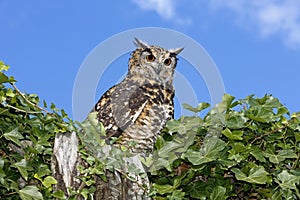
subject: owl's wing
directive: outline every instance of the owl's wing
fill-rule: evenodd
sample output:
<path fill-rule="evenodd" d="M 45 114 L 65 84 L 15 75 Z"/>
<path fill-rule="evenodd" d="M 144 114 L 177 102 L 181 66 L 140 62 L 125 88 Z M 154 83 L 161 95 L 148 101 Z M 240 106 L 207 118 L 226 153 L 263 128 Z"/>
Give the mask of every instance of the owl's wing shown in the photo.
<path fill-rule="evenodd" d="M 145 93 L 143 88 L 131 86 L 132 88 L 128 89 L 128 87 L 121 87 L 120 85 L 116 85 L 111 88 L 103 95 L 95 106 L 94 111 L 98 112 L 97 117 L 98 115 L 98 120 L 102 122 L 106 130 L 107 137 L 119 137 L 127 127 L 134 123 L 138 118 L 141 114 L 149 99 L 149 94 Z"/>

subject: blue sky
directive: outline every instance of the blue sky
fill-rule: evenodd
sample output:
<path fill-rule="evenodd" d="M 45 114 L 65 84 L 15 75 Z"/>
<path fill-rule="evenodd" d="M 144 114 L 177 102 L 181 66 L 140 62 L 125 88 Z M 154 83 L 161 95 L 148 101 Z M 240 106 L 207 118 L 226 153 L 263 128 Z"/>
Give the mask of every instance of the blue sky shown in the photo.
<path fill-rule="evenodd" d="M 61 1 L 29 0 L 25 1 L 7 0 L 0 0 L 0 24 L 1 28 L 0 39 L 0 60 L 11 66 L 10 72 L 18 81 L 17 86 L 23 91 L 37 94 L 48 102 L 54 102 L 58 107 L 63 108 L 72 116 L 72 99 L 73 85 L 80 66 L 84 60 L 95 47 L 111 36 L 130 29 L 146 27 L 159 27 L 171 29 L 184 33 L 198 42 L 212 58 L 221 73 L 227 93 L 242 99 L 251 93 L 260 97 L 267 93 L 279 98 L 293 113 L 300 110 L 299 74 L 300 70 L 300 1 L 290 0 L 281 1 L 269 0 L 250 1 L 246 0 L 209 0 L 205 1 L 191 0 L 162 0 L 94 1 Z M 120 67 L 120 71 L 107 70 L 105 81 L 100 82 L 97 91 L 99 97 L 104 91 L 117 82 L 127 69 L 127 61 L 130 55 L 123 55 L 114 63 Z M 199 101 L 209 101 L 209 95 L 205 89 L 196 88 Z M 185 76 L 196 84 L 193 80 L 193 72 Z M 178 69 L 184 71 L 179 62 Z M 201 79 L 198 84 L 204 84 Z M 183 68 L 185 62 L 181 61 Z"/>

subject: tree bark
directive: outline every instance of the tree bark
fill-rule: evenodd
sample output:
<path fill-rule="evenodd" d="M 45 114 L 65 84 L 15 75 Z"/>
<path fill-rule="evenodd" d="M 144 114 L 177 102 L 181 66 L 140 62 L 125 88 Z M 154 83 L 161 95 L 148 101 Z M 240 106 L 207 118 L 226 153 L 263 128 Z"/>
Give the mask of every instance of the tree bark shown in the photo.
<path fill-rule="evenodd" d="M 67 188 L 71 188 L 74 192 L 83 189 L 84 185 L 78 178 L 79 174 L 77 167 L 78 165 L 85 166 L 78 151 L 78 139 L 76 133 L 72 132 L 73 133 L 60 133 L 56 134 L 52 158 L 52 170 L 54 178 L 59 182 L 55 185 L 55 190 L 62 190 L 66 197 L 71 197 Z M 96 190 L 93 195 L 92 199 L 101 200 L 146 200 L 151 199 L 146 195 L 147 191 L 142 186 L 147 185 L 149 188 L 149 182 L 147 178 L 142 179 L 137 175 L 130 173 L 126 173 L 126 166 L 125 168 L 113 171 L 106 170 L 107 181 L 102 180 L 99 176 L 95 176 L 96 185 L 95 186 Z M 137 154 L 134 157 L 124 158 L 128 164 L 132 163 L 144 172 L 144 168 Z M 84 198 L 76 198 L 80 200 Z"/>
<path fill-rule="evenodd" d="M 80 181 L 76 178 L 79 174 L 77 170 L 77 165 L 81 162 L 80 157 L 78 151 L 78 139 L 75 132 L 70 133 L 58 133 L 55 138 L 52 159 L 51 164 L 52 172 L 54 177 L 58 182 L 56 186 L 55 185 L 55 190 L 62 190 L 67 197 L 69 196 L 68 188 L 78 189 L 80 185 Z"/>

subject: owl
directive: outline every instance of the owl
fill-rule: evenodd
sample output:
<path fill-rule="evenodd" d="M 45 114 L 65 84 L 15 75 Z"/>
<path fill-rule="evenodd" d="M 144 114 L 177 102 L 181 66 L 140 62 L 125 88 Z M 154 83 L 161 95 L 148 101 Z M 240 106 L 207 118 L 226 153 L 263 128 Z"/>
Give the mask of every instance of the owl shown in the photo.
<path fill-rule="evenodd" d="M 174 112 L 173 100 L 174 96 L 174 89 L 173 84 L 174 74 L 178 59 L 177 56 L 184 48 L 169 49 L 168 50 L 158 46 L 151 46 L 135 37 L 134 43 L 138 47 L 131 54 L 128 65 L 128 72 L 125 78 L 119 83 L 115 85 L 105 92 L 92 110 L 97 112 L 97 118 L 104 126 L 108 138 L 113 137 L 118 137 L 116 144 L 125 146 L 134 154 L 146 153 L 152 151 L 157 136 L 161 131 L 168 120 L 173 118 Z"/>

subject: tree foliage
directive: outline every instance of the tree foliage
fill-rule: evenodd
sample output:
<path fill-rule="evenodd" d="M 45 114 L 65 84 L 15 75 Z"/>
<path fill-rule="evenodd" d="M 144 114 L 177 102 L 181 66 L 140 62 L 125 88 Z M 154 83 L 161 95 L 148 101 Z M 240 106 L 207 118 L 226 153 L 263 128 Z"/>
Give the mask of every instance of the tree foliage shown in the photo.
<path fill-rule="evenodd" d="M 221 103 L 212 108 L 205 117 L 182 117 L 178 120 L 169 121 L 164 132 L 157 142 L 157 152 L 164 167 L 151 176 L 153 194 L 156 199 L 279 199 L 300 199 L 299 191 L 300 175 L 299 163 L 300 149 L 300 113 L 290 114 L 286 108 L 277 99 L 270 95 L 266 95 L 261 98 L 256 98 L 252 95 L 244 99 L 235 101 L 233 96 L 225 95 Z M 180 142 L 175 145 L 177 138 L 187 141 L 191 136 L 194 142 L 187 147 Z M 202 109 L 185 107 L 196 113 Z M 173 146 L 171 155 L 165 148 L 169 148 Z M 197 108 L 203 108 L 200 104 Z"/>
<path fill-rule="evenodd" d="M 153 154 L 141 160 L 147 170 L 147 174 L 151 183 L 149 195 L 155 199 L 219 199 L 300 199 L 299 185 L 300 181 L 300 113 L 290 113 L 278 99 L 269 94 L 259 99 L 252 95 L 237 101 L 232 95 L 224 95 L 222 102 L 212 108 L 205 114 L 198 115 L 210 106 L 206 103 L 201 103 L 195 108 L 189 105 L 182 105 L 187 109 L 195 113 L 195 116 L 182 116 L 179 120 L 170 120 L 157 140 Z M 86 166 L 78 166 L 80 172 L 79 179 L 85 183 L 83 188 L 79 191 L 69 191 L 75 199 L 77 194 L 89 199 L 89 194 L 95 191 L 95 182 L 93 177 L 98 176 L 106 182 L 104 170 L 120 170 L 125 158 L 130 153 L 124 148 L 111 148 L 109 154 L 105 154 L 103 147 L 107 145 L 103 128 L 91 114 L 85 122 L 76 124 L 86 133 L 80 134 L 77 127 L 64 111 L 56 108 L 52 103 L 49 109 L 46 102 L 41 103 L 38 95 L 21 93 L 15 85 L 15 80 L 4 73 L 10 67 L 1 62 L 0 67 L 0 190 L 1 199 L 65 199 L 63 191 L 54 191 L 53 186 L 58 182 L 52 176 L 50 164 L 55 133 L 76 131 L 81 141 L 80 153 L 82 158 L 86 162 Z M 133 166 L 129 166 L 131 173 L 141 173 Z"/>
<path fill-rule="evenodd" d="M 1 199 L 21 199 L 25 200 L 40 199 L 53 199 L 57 197 L 63 198 L 62 192 L 53 192 L 52 186 L 57 182 L 51 175 L 51 169 L 50 164 L 54 139 L 55 134 L 59 132 L 74 131 L 76 128 L 63 110 L 57 109 L 54 104 L 51 104 L 49 112 L 45 101 L 42 107 L 40 105 L 40 100 L 38 96 L 34 94 L 21 93 L 15 85 L 15 81 L 13 77 L 9 77 L 3 72 L 10 68 L 2 62 L 0 62 L 0 154 L 0 189 Z"/>

